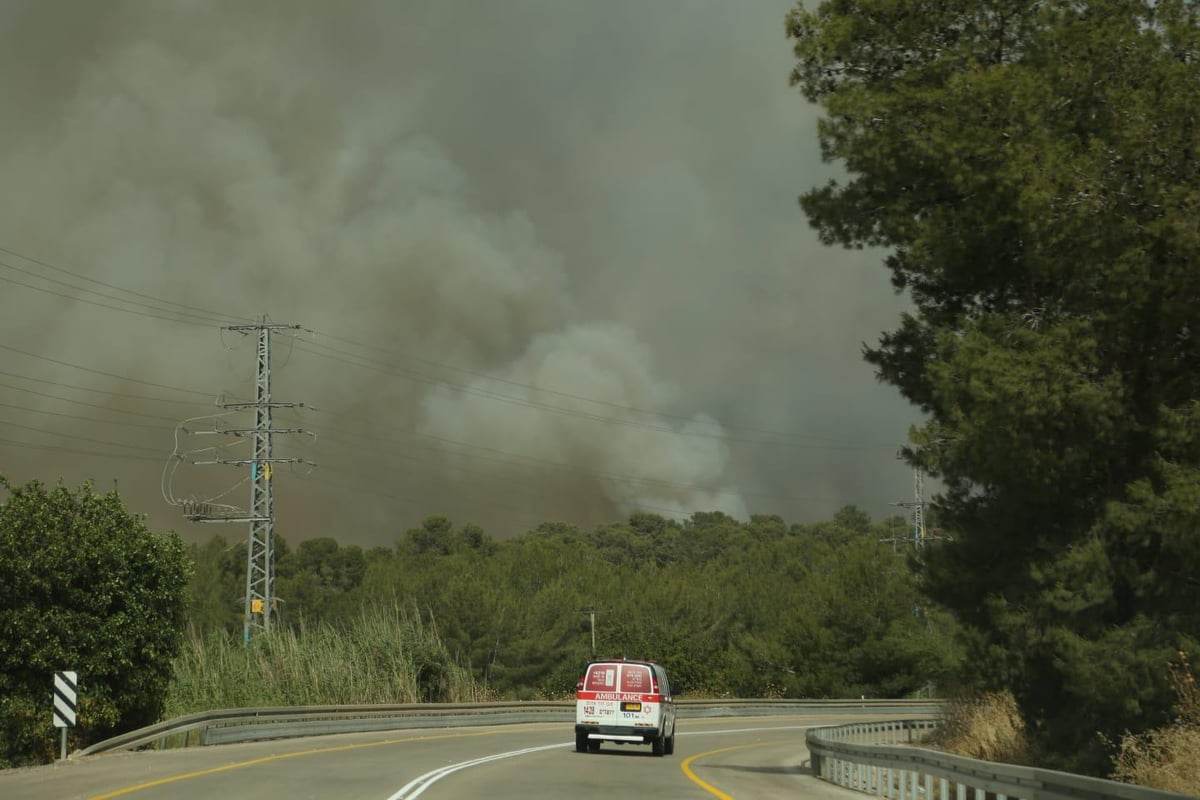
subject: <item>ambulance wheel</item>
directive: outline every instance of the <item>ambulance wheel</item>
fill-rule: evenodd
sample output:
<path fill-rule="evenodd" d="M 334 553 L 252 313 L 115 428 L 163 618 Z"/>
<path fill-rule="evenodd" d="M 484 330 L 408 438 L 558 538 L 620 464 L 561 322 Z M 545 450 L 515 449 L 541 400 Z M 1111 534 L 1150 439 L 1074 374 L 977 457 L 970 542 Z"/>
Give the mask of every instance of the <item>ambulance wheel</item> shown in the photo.
<path fill-rule="evenodd" d="M 595 753 L 599 752 L 601 744 L 599 740 L 589 740 L 587 744 L 587 748 L 589 753 Z"/>
<path fill-rule="evenodd" d="M 661 736 L 654 739 L 652 743 L 652 751 L 654 756 L 658 756 L 660 757 L 664 755 L 665 743 L 665 736 Z"/>
<path fill-rule="evenodd" d="M 670 736 L 666 738 L 664 745 L 664 753 L 667 755 L 673 755 L 675 748 L 675 731 L 672 729 Z"/>
<path fill-rule="evenodd" d="M 576 736 L 575 748 L 577 752 L 584 752 L 588 749 L 589 741 L 586 733 L 577 733 Z"/>

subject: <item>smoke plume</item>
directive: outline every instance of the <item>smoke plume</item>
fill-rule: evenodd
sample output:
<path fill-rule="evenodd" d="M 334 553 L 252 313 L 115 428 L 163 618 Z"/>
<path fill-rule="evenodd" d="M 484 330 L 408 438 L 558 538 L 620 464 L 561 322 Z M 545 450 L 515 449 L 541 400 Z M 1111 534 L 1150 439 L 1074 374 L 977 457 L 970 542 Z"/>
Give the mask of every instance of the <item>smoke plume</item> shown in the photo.
<path fill-rule="evenodd" d="M 305 405 L 276 410 L 276 427 L 306 431 L 275 436 L 275 453 L 311 462 L 276 469 L 277 529 L 290 540 L 328 534 L 346 542 L 386 544 L 424 515 L 440 513 L 505 536 L 550 519 L 590 525 L 639 509 L 681 517 L 701 509 L 814 518 L 853 501 L 876 513 L 908 485 L 892 454 L 913 414 L 875 385 L 857 353 L 900 309 L 873 254 L 825 254 L 806 229 L 793 198 L 820 176 L 810 110 L 787 88 L 788 46 L 781 33 L 786 4 L 509 3 L 129 2 L 82 4 L 42 0 L 0 6 L 0 91 L 9 112 L 0 132 L 0 258 L 3 299 L 0 402 L 0 471 L 15 479 L 116 479 L 132 505 L 158 526 L 194 532 L 171 504 L 185 497 L 246 506 L 246 467 L 188 462 L 245 459 L 247 439 L 208 431 L 245 429 L 253 419 L 216 406 L 254 395 L 255 338 L 220 326 L 259 319 L 304 326 L 272 337 L 272 397 Z"/>

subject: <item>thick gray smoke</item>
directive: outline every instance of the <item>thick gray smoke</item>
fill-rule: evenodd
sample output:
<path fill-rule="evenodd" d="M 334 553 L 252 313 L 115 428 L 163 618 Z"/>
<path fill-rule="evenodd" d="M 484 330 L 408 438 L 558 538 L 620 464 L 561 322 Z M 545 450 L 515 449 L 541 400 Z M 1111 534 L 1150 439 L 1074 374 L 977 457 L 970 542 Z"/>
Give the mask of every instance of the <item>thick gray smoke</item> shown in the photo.
<path fill-rule="evenodd" d="M 277 437 L 276 452 L 317 461 L 320 469 L 277 470 L 278 528 L 289 540 L 329 534 L 352 543 L 386 543 L 425 514 L 442 513 L 504 535 L 556 518 L 589 526 L 640 508 L 669 515 L 712 510 L 814 519 L 854 501 L 878 516 L 907 493 L 908 476 L 892 455 L 913 415 L 892 393 L 875 387 L 857 349 L 889 325 L 899 306 L 874 255 L 825 253 L 808 232 L 793 197 L 828 174 L 816 160 L 812 111 L 785 85 L 790 53 L 781 26 L 788 3 L 312 2 L 138 2 L 87 4 L 43 1 L 0 5 L 0 92 L 9 111 L 0 132 L 0 247 L 45 261 L 43 265 L 2 254 L 1 370 L 12 375 L 0 393 L 0 471 L 16 479 L 118 479 L 132 506 L 158 525 L 191 532 L 159 494 L 159 464 L 176 443 L 170 422 L 220 409 L 140 401 L 134 396 L 207 402 L 169 386 L 245 399 L 253 393 L 254 340 L 217 326 L 262 315 L 314 331 L 273 339 L 275 399 L 305 402 L 307 410 L 279 410 L 276 423 L 317 433 Z M 167 494 L 246 504 L 243 468 L 183 465 L 173 471 Z M 181 446 L 202 458 L 245 458 L 246 440 L 181 435 Z M 219 419 L 225 429 L 249 426 L 244 413 Z"/>

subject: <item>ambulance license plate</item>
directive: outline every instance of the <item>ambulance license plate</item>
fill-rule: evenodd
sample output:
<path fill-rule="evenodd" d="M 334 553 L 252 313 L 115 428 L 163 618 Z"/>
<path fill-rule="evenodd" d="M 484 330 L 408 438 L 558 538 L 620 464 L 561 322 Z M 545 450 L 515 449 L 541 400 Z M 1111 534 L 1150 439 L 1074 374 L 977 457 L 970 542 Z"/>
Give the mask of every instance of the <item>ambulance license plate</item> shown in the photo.
<path fill-rule="evenodd" d="M 623 702 L 620 709 L 624 712 L 640 712 L 642 709 L 642 704 L 639 702 Z"/>

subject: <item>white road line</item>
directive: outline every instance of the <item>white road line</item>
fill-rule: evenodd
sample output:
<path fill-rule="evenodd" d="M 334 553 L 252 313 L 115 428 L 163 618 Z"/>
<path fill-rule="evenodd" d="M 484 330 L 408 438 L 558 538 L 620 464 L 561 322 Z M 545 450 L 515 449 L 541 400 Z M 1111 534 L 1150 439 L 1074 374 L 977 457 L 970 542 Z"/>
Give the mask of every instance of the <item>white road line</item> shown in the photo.
<path fill-rule="evenodd" d="M 567 742 L 526 748 L 482 757 L 449 765 L 433 770 L 414 779 L 388 798 L 388 800 L 415 800 L 428 788 L 441 779 L 459 770 L 495 761 L 541 751 L 573 746 L 574 742 Z M 705 735 L 758 732 L 776 730 L 802 730 L 810 726 L 770 726 L 766 727 L 682 732 L 677 735 Z"/>
<path fill-rule="evenodd" d="M 571 746 L 574 742 L 568 742 L 527 748 L 478 758 L 446 766 L 429 772 L 411 781 L 387 799 L 390 800 L 412 800 L 418 797 L 428 788 L 442 778 L 462 769 L 494 761 L 546 750 Z"/>

